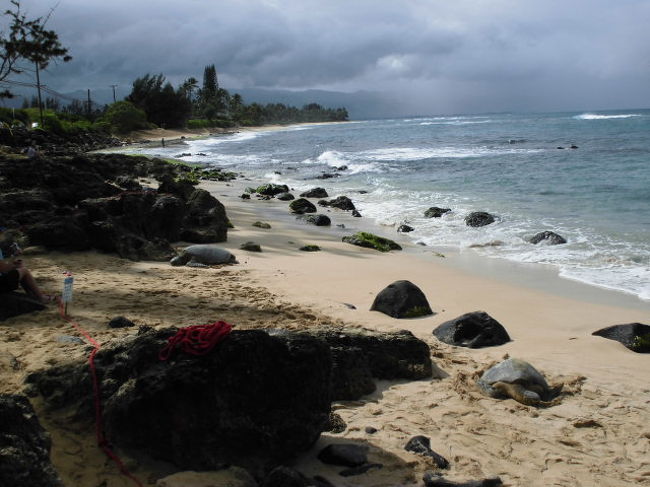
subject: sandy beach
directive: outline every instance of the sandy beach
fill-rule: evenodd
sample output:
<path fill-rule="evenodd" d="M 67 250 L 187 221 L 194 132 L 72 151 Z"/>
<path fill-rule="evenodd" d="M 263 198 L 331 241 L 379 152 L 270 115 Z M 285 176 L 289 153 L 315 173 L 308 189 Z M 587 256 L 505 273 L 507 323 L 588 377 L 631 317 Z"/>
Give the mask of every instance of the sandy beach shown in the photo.
<path fill-rule="evenodd" d="M 338 486 L 421 485 L 422 472 L 433 469 L 429 460 L 404 450 L 405 443 L 416 434 L 430 437 L 432 448 L 450 460 L 449 480 L 469 480 L 500 475 L 506 486 L 617 486 L 650 485 L 650 372 L 647 355 L 633 353 L 617 342 L 590 335 L 604 326 L 633 322 L 650 323 L 650 302 L 562 280 L 549 270 L 530 269 L 473 257 L 471 253 L 439 252 L 401 240 L 394 227 L 374 227 L 374 232 L 404 244 L 404 251 L 384 254 L 343 243 L 341 237 L 371 224 L 334 208 L 328 214 L 334 222 L 330 229 L 300 223 L 288 213 L 287 202 L 240 199 L 239 194 L 256 183 L 240 179 L 227 183 L 201 183 L 224 204 L 233 226 L 223 247 L 236 254 L 240 264 L 207 268 L 175 267 L 159 262 L 132 262 L 93 252 L 67 254 L 26 252 L 24 260 L 47 291 L 60 292 L 63 271 L 74 272 L 75 292 L 69 314 L 101 344 L 132 331 L 106 328 L 108 320 L 123 315 L 137 324 L 158 327 L 195 325 L 223 319 L 241 329 L 254 328 L 302 329 L 321 326 L 348 326 L 384 330 L 408 329 L 429 345 L 437 372 L 432 380 L 409 382 L 382 382 L 375 393 L 360 400 L 332 405 L 348 425 L 340 434 L 324 433 L 316 445 L 299 459 L 294 467 L 308 475 L 320 474 Z M 20 393 L 27 373 L 88 353 L 88 346 L 69 340 L 78 333 L 51 307 L 43 312 L 17 317 L 0 324 L 2 393 Z M 53 439 L 52 460 L 66 486 L 132 486 L 95 446 L 93 427 L 75 426 L 63 414 L 47 412 L 36 398 L 34 406 Z M 512 400 L 496 400 L 483 396 L 473 383 L 483 370 L 506 356 L 524 359 L 540 370 L 551 382 L 563 382 L 566 393 L 559 404 L 548 408 L 527 407 Z M 436 326 L 465 312 L 484 310 L 505 326 L 513 341 L 502 346 L 475 350 L 448 346 L 430 334 Z M 369 310 L 376 294 L 394 280 L 408 279 L 423 290 L 435 314 L 422 319 L 398 320 Z M 356 477 L 338 477 L 338 468 L 323 465 L 315 456 L 326 444 L 342 441 L 362 442 L 371 446 L 370 460 L 385 466 Z M 167 466 L 129 460 L 133 473 L 146 483 L 172 473 Z M 259 242 L 263 251 L 259 254 L 238 249 L 246 241 Z M 319 244 L 321 252 L 300 252 L 300 245 Z M 271 230 L 252 226 L 255 220 L 271 223 Z M 368 426 L 378 429 L 374 434 L 365 432 Z"/>

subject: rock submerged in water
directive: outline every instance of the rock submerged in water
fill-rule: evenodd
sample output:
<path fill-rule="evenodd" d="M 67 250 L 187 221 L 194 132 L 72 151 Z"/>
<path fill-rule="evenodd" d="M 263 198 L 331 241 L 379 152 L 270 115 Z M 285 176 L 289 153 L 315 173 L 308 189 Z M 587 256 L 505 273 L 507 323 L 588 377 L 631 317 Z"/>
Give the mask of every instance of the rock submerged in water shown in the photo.
<path fill-rule="evenodd" d="M 489 213 L 481 211 L 473 212 L 466 216 L 465 221 L 466 225 L 472 227 L 480 227 L 488 225 L 494 222 L 495 220 L 494 216 Z"/>
<path fill-rule="evenodd" d="M 478 311 L 465 314 L 441 324 L 432 332 L 440 341 L 452 345 L 471 348 L 478 348 L 501 345 L 510 341 L 510 337 L 504 327 L 497 321 L 486 313 L 481 311 Z"/>
<path fill-rule="evenodd" d="M 391 250 L 402 250 L 401 246 L 392 240 L 372 234 L 368 232 L 358 232 L 350 236 L 346 236 L 342 238 L 342 241 L 350 244 L 373 249 L 383 252 L 387 252 Z"/>
<path fill-rule="evenodd" d="M 400 280 L 392 283 L 378 293 L 370 309 L 372 311 L 378 311 L 394 318 L 414 318 L 431 315 L 433 314 L 426 297 L 419 287 L 407 280 Z"/>
<path fill-rule="evenodd" d="M 568 241 L 563 237 L 555 232 L 549 231 L 544 231 L 539 233 L 538 233 L 529 239 L 528 241 L 533 244 L 537 244 L 541 242 L 551 245 L 565 244 Z"/>
<path fill-rule="evenodd" d="M 424 217 L 427 218 L 438 218 L 442 217 L 445 213 L 451 212 L 451 209 L 449 208 L 431 207 L 424 212 Z"/>
<path fill-rule="evenodd" d="M 619 342 L 632 351 L 639 353 L 650 353 L 650 325 L 638 323 L 625 324 L 615 325 L 598 330 L 591 334 L 595 336 L 599 336 Z"/>

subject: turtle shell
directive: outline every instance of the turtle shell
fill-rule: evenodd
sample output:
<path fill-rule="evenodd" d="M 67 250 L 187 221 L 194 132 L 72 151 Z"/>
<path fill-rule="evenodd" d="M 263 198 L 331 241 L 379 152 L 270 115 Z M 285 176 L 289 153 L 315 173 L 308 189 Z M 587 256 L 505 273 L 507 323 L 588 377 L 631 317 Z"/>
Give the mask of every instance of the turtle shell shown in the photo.
<path fill-rule="evenodd" d="M 496 397 L 500 394 L 490 386 L 497 382 L 515 383 L 520 384 L 528 389 L 541 392 L 540 397 L 549 392 L 549 387 L 544 377 L 530 364 L 520 359 L 510 358 L 496 365 L 485 371 L 477 383 L 485 393 L 492 397 Z"/>

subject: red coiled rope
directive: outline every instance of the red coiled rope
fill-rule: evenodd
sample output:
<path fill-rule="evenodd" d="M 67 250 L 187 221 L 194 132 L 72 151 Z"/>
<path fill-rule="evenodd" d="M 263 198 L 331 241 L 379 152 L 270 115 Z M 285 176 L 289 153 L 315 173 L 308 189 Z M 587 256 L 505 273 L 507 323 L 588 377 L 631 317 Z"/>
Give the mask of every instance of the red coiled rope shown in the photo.
<path fill-rule="evenodd" d="M 101 402 L 101 393 L 96 368 L 94 361 L 96 353 L 100 350 L 100 344 L 91 337 L 79 324 L 74 321 L 65 313 L 63 301 L 59 301 L 59 311 L 62 318 L 73 326 L 94 347 L 89 356 L 88 360 L 93 388 L 94 407 L 95 411 L 96 437 L 98 445 L 106 455 L 109 458 L 114 462 L 119 469 L 121 473 L 133 481 L 139 487 L 145 486 L 132 474 L 128 470 L 119 457 L 110 449 L 108 441 L 105 436 L 103 428 L 103 420 Z"/>
<path fill-rule="evenodd" d="M 214 323 L 201 325 L 196 325 L 180 328 L 177 333 L 168 339 L 168 343 L 159 353 L 159 359 L 165 362 L 177 348 L 186 353 L 194 355 L 203 355 L 208 353 L 219 343 L 225 339 L 232 329 L 231 325 L 223 321 L 219 321 Z"/>

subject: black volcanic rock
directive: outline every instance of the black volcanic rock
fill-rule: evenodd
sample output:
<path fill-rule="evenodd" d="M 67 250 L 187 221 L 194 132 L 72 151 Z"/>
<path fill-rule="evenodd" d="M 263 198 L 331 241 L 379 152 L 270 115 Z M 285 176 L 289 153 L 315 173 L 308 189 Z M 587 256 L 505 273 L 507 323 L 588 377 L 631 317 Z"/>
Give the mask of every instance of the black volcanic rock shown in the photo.
<path fill-rule="evenodd" d="M 304 198 L 300 198 L 292 201 L 289 205 L 291 212 L 297 214 L 312 213 L 316 213 L 317 209 L 316 209 L 315 205 L 308 200 Z"/>
<path fill-rule="evenodd" d="M 447 208 L 433 207 L 428 208 L 424 213 L 424 217 L 429 218 L 438 218 L 451 211 L 451 209 Z"/>
<path fill-rule="evenodd" d="M 546 243 L 549 245 L 555 245 L 568 243 L 566 239 L 560 235 L 554 232 L 550 231 L 546 231 L 538 233 L 529 239 L 529 242 L 533 244 L 537 244 L 541 242 Z"/>
<path fill-rule="evenodd" d="M 331 361 L 328 344 L 304 334 L 285 333 L 272 336 L 261 330 L 233 331 L 209 353 L 199 356 L 189 355 L 179 350 L 166 361 L 160 361 L 159 354 L 176 329 L 155 330 L 143 328 L 138 336 L 128 336 L 103 346 L 94 359 L 99 373 L 106 434 L 111 443 L 126 451 L 139 451 L 174 464 L 181 469 L 214 470 L 226 464 L 235 464 L 259 473 L 268 472 L 311 447 L 329 423 L 331 396 Z M 86 360 L 78 361 L 31 374 L 28 379 L 50 407 L 72 407 L 80 417 L 93 418 L 92 389 Z"/>
<path fill-rule="evenodd" d="M 494 216 L 486 212 L 473 212 L 466 216 L 465 221 L 467 226 L 476 227 L 480 227 L 488 225 L 494 222 L 495 220 Z"/>
<path fill-rule="evenodd" d="M 18 395 L 0 394 L 0 486 L 49 487 L 64 487 L 49 458 L 51 443 L 51 439 L 40 423 L 28 399 L 24 396 Z"/>
<path fill-rule="evenodd" d="M 462 315 L 454 319 L 441 324 L 433 331 L 433 335 L 443 342 L 452 345 L 473 348 L 478 348 L 501 345 L 511 340 L 505 328 L 501 324 L 486 313 L 481 311 L 476 311 Z"/>
<path fill-rule="evenodd" d="M 329 196 L 327 192 L 324 188 L 318 187 L 309 190 L 300 194 L 300 197 L 309 198 L 326 198 Z"/>
<path fill-rule="evenodd" d="M 382 290 L 376 297 L 370 309 L 373 311 L 379 311 L 392 317 L 397 318 L 414 318 L 433 314 L 426 297 L 419 287 L 407 280 L 400 280 L 392 283 Z"/>
<path fill-rule="evenodd" d="M 650 325 L 638 323 L 625 324 L 615 325 L 598 330 L 592 333 L 592 335 L 599 336 L 620 342 L 626 347 L 631 350 L 638 353 L 650 353 Z"/>

